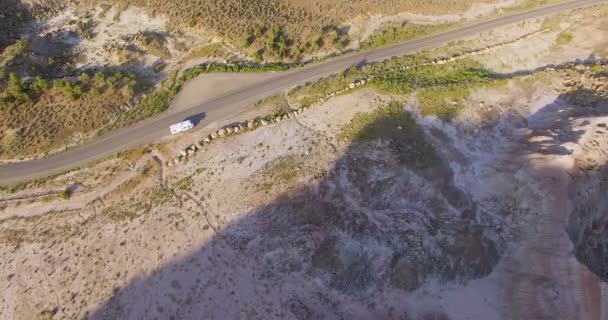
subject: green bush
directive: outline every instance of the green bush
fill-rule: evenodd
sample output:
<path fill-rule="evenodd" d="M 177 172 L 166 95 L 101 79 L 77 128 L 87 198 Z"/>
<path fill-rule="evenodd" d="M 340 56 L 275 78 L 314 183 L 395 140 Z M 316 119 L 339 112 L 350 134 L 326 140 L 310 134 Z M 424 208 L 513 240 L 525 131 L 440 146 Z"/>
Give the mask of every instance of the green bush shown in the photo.
<path fill-rule="evenodd" d="M 96 72 L 94 76 L 94 79 L 97 84 L 101 84 L 105 83 L 105 75 L 101 72 Z"/>
<path fill-rule="evenodd" d="M 593 65 L 591 68 L 591 72 L 595 73 L 599 73 L 603 71 L 604 69 L 602 65 L 598 63 L 598 64 Z"/>
<path fill-rule="evenodd" d="M 2 95 L 2 100 L 15 102 L 20 103 L 26 102 L 31 100 L 30 96 L 29 96 L 23 83 L 17 74 L 12 71 L 9 75 L 8 83 L 6 88 Z"/>
<path fill-rule="evenodd" d="M 58 89 L 61 89 L 65 96 L 69 99 L 73 101 L 74 101 L 81 97 L 83 93 L 82 88 L 80 85 L 75 85 L 70 82 L 66 80 L 56 80 L 53 82 L 53 86 Z"/>
<path fill-rule="evenodd" d="M 44 92 L 48 90 L 49 89 L 49 85 L 48 82 L 39 76 L 37 76 L 34 81 L 30 86 L 30 88 L 32 91 L 39 92 Z"/>
<path fill-rule="evenodd" d="M 84 72 L 82 72 L 79 77 L 79 79 L 80 83 L 85 84 L 89 82 L 90 81 L 90 77 L 88 73 Z"/>

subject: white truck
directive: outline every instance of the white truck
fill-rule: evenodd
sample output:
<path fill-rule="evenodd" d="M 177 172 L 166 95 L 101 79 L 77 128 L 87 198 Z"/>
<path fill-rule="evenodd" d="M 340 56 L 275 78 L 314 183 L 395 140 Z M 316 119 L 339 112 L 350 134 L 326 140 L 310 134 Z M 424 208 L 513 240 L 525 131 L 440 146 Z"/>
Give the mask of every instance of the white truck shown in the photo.
<path fill-rule="evenodd" d="M 172 134 L 177 134 L 191 129 L 195 126 L 194 125 L 191 120 L 187 120 L 172 125 L 170 126 L 170 130 Z"/>

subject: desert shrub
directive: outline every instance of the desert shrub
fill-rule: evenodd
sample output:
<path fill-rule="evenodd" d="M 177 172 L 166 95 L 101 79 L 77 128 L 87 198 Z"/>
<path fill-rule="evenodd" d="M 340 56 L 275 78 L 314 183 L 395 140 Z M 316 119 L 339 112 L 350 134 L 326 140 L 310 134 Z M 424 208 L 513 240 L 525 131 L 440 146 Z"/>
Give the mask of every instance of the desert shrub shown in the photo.
<path fill-rule="evenodd" d="M 149 53 L 164 59 L 170 58 L 171 54 L 167 46 L 167 41 L 164 35 L 160 33 L 156 32 L 148 31 L 144 31 L 136 34 L 136 39 L 140 45 L 142 47 Z"/>
<path fill-rule="evenodd" d="M 81 97 L 83 93 L 82 87 L 81 86 L 77 84 L 73 84 L 69 81 L 61 79 L 62 80 L 55 80 L 53 83 L 54 88 L 59 89 L 60 89 L 67 98 L 73 101 L 74 101 Z"/>
<path fill-rule="evenodd" d="M 109 88 L 115 88 L 122 78 L 120 74 L 118 73 L 116 73 L 106 78 L 106 83 Z"/>
<path fill-rule="evenodd" d="M 590 68 L 591 72 L 595 73 L 599 73 L 603 71 L 604 69 L 602 65 L 600 64 L 595 64 Z"/>
<path fill-rule="evenodd" d="M 67 187 L 62 191 L 61 195 L 62 199 L 67 200 L 71 197 L 72 193 L 71 189 L 68 187 Z"/>
<path fill-rule="evenodd" d="M 189 190 L 191 189 L 193 184 L 193 180 L 192 177 L 188 176 L 180 180 L 175 184 L 175 188 L 178 190 Z"/>
<path fill-rule="evenodd" d="M 79 79 L 80 83 L 85 84 L 87 84 L 90 80 L 90 75 L 88 73 L 84 72 L 82 72 L 79 77 Z"/>
<path fill-rule="evenodd" d="M 12 72 L 9 75 L 8 83 L 6 88 L 4 92 L 0 95 L 0 99 L 5 103 L 9 102 L 20 103 L 26 102 L 31 100 L 30 96 L 26 90 L 26 87 L 21 80 L 19 76 L 16 73 Z"/>
<path fill-rule="evenodd" d="M 573 41 L 574 37 L 574 36 L 571 32 L 565 31 L 561 31 L 563 32 L 560 32 L 556 40 L 556 45 L 559 46 L 565 45 L 570 43 Z"/>
<path fill-rule="evenodd" d="M 97 84 L 101 84 L 105 83 L 105 74 L 101 72 L 96 72 L 94 76 L 94 79 Z"/>

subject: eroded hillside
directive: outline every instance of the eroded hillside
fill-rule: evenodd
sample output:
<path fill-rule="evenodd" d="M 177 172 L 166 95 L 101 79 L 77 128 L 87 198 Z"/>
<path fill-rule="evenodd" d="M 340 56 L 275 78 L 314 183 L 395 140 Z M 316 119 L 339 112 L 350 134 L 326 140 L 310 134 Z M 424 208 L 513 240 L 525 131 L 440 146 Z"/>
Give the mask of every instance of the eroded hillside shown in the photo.
<path fill-rule="evenodd" d="M 3 312 L 13 318 L 89 316 L 94 319 L 174 317 L 190 319 L 203 312 L 210 318 L 301 318 L 372 317 L 409 318 L 439 316 L 457 317 L 484 314 L 489 320 L 515 312 L 512 317 L 571 315 L 601 316 L 604 285 L 571 254 L 572 238 L 580 259 L 594 271 L 601 267 L 586 257 L 606 244 L 594 234 L 602 234 L 601 217 L 589 219 L 571 193 L 583 187 L 592 198 L 600 187 L 577 169 L 601 173 L 603 165 L 581 167 L 578 161 L 604 161 L 605 153 L 602 131 L 608 119 L 605 101 L 597 90 L 608 83 L 602 70 L 574 66 L 474 90 L 466 100 L 466 108 L 448 123 L 418 116 L 416 99 L 396 100 L 367 89 L 333 99 L 294 118 L 209 144 L 182 164 L 168 168 L 162 165 L 162 155 L 155 151 L 132 163 L 133 175 L 118 186 L 81 207 L 28 217 L 29 210 L 22 211 L 23 218 L 8 218 L 2 222 L 3 274 L 6 279 Z M 83 180 L 70 200 L 77 204 L 98 186 Z M 476 308 L 461 310 L 457 304 L 463 291 Z M 529 309 L 522 299 L 533 299 L 530 306 L 552 302 L 548 308 Z M 584 291 L 589 293 L 586 310 L 576 307 Z M 573 276 L 547 276 L 566 267 Z M 489 95 L 504 98 L 488 103 L 480 98 Z M 5 214 L 17 213 L 19 207 L 9 206 Z M 530 272 L 524 275 L 513 271 L 523 267 Z M 542 278 L 543 286 L 529 285 Z M 492 304 L 498 301 L 505 304 L 498 309 Z M 582 285 L 579 275 L 589 279 Z"/>
<path fill-rule="evenodd" d="M 65 318 L 130 319 L 333 319 L 606 319 L 608 315 L 605 259 L 608 255 L 604 193 L 608 140 L 608 63 L 603 59 L 604 39 L 592 43 L 585 33 L 599 30 L 606 18 L 605 6 L 564 14 L 562 26 L 542 20 L 519 24 L 517 32 L 501 29 L 426 53 L 348 70 L 265 101 L 235 118 L 211 124 L 168 142 L 126 152 L 84 168 L 2 191 L 0 202 L 0 278 L 0 314 L 7 319 L 61 319 Z M 523 52 L 511 60 L 497 60 L 510 52 Z M 573 35 L 564 42 L 564 31 Z M 593 12 L 595 20 L 586 19 Z"/>

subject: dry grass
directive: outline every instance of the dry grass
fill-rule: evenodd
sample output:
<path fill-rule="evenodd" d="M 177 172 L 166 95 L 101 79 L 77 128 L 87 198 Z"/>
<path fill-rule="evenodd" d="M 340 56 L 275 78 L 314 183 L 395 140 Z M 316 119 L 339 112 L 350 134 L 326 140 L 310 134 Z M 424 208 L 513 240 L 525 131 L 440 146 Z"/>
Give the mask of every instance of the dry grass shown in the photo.
<path fill-rule="evenodd" d="M 304 165 L 303 161 L 299 156 L 291 155 L 283 156 L 268 163 L 255 174 L 254 183 L 254 189 L 267 194 L 274 190 L 288 188 L 294 184 L 300 178 L 304 171 Z"/>
<path fill-rule="evenodd" d="M 40 154 L 62 146 L 76 135 L 92 132 L 110 121 L 118 111 L 117 107 L 123 105 L 128 99 L 119 88 L 104 90 L 94 94 L 90 92 L 85 94 L 73 101 L 67 98 L 62 90 L 58 88 L 52 88 L 35 100 L 10 107 L 0 108 L 0 157 L 10 159 Z"/>
<path fill-rule="evenodd" d="M 173 26 L 177 28 L 185 27 L 201 28 L 221 36 L 235 46 L 248 48 L 249 53 L 256 53 L 264 59 L 295 59 L 306 52 L 315 52 L 319 49 L 328 48 L 340 49 L 348 42 L 347 38 L 341 37 L 340 30 L 335 28 L 349 19 L 362 14 L 395 14 L 401 12 L 408 12 L 422 14 L 443 14 L 463 12 L 476 2 L 496 2 L 496 0 L 462 0 L 458 1 L 444 0 L 322 0 L 318 1 L 296 0 L 281 1 L 275 0 L 244 1 L 240 0 L 180 0 L 176 1 L 154 0 L 117 0 L 114 4 L 121 5 L 128 4 L 147 8 L 152 14 L 165 14 Z M 271 31 L 277 26 L 282 28 L 278 35 Z M 286 49 L 281 49 L 280 37 L 284 38 Z"/>

